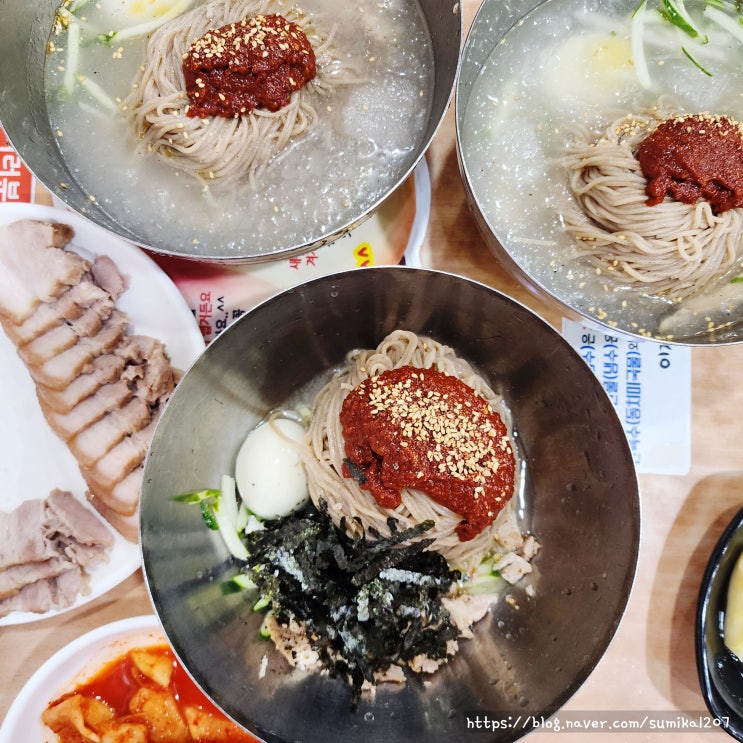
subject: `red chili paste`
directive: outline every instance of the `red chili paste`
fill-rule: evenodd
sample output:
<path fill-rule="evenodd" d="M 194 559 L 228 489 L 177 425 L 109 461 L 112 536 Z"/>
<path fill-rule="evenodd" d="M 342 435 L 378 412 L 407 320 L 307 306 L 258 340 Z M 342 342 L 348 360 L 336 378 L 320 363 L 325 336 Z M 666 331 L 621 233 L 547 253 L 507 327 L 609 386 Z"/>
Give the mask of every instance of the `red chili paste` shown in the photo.
<path fill-rule="evenodd" d="M 343 403 L 340 417 L 345 443 L 344 476 L 362 479 L 361 487 L 369 491 L 382 508 L 394 508 L 401 503 L 400 491 L 404 488 L 416 488 L 462 517 L 456 533 L 461 541 L 469 541 L 491 523 L 513 494 L 515 462 L 507 430 L 502 420 L 475 391 L 458 379 L 435 370 L 403 366 L 366 380 L 348 394 Z"/>
<path fill-rule="evenodd" d="M 709 201 L 715 214 L 743 206 L 743 131 L 739 123 L 727 117 L 699 114 L 682 116 L 664 121 L 640 144 L 637 155 L 642 171 L 648 180 L 646 191 L 649 197 L 646 203 L 650 206 L 658 204 L 668 195 L 680 202 L 692 204 L 701 199 Z"/>
<path fill-rule="evenodd" d="M 255 16 L 212 30 L 194 40 L 184 57 L 182 65 L 189 102 L 188 115 L 194 117 L 218 116 L 229 118 L 241 116 L 257 108 L 277 111 L 289 103 L 291 93 L 298 90 L 316 75 L 316 62 L 314 52 L 307 37 L 300 26 L 277 14 Z"/>

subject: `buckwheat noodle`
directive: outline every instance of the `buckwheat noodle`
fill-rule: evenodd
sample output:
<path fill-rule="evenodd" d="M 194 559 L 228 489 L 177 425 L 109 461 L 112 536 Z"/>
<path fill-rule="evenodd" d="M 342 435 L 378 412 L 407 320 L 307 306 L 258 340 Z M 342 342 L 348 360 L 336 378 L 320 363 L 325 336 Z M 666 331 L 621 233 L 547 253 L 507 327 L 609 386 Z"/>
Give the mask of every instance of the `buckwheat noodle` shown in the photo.
<path fill-rule="evenodd" d="M 402 502 L 396 509 L 384 509 L 378 506 L 372 495 L 361 488 L 353 478 L 343 477 L 344 441 L 339 419 L 342 403 L 347 394 L 364 380 L 387 370 L 406 365 L 427 369 L 434 368 L 457 377 L 490 403 L 491 408 L 500 414 L 510 432 L 510 419 L 502 400 L 470 366 L 467 362 L 456 356 L 452 349 L 428 338 L 398 329 L 386 337 L 376 349 L 352 351 L 348 356 L 345 365 L 315 397 L 308 434 L 310 451 L 305 453 L 305 465 L 311 499 L 317 505 L 324 501 L 334 522 L 339 523 L 344 516 L 347 529 L 358 529 L 357 518 L 366 530 L 371 527 L 384 535 L 390 534 L 389 517 L 396 519 L 398 529 L 406 529 L 428 519 L 435 520 L 435 527 L 425 535 L 436 538 L 432 547 L 442 554 L 453 567 L 466 571 L 474 569 L 486 555 L 511 552 L 519 549 L 525 541 L 516 522 L 515 495 L 501 511 L 492 525 L 467 542 L 461 542 L 454 529 L 462 519 L 456 513 L 437 503 L 421 491 L 406 489 L 401 492 Z M 517 458 L 516 477 L 518 481 L 518 455 L 513 446 Z"/>
<path fill-rule="evenodd" d="M 309 130 L 318 121 L 317 98 L 330 96 L 336 85 L 350 83 L 354 79 L 341 63 L 332 45 L 332 32 L 326 34 L 307 16 L 284 0 L 214 0 L 181 15 L 159 27 L 148 42 L 145 59 L 133 83 L 131 92 L 122 105 L 140 140 L 139 151 L 153 153 L 173 166 L 195 176 L 207 184 L 233 185 L 246 178 L 254 187 L 261 170 L 293 140 Z M 292 94 L 290 104 L 275 112 L 258 109 L 237 118 L 207 117 L 203 119 L 186 115 L 188 101 L 182 69 L 182 59 L 192 41 L 208 31 L 250 16 L 277 13 L 300 26 L 307 36 L 315 52 L 317 76 Z"/>
<path fill-rule="evenodd" d="M 628 114 L 611 122 L 598 139 L 586 129 L 580 131 L 562 163 L 567 170 L 568 186 L 574 200 L 566 206 L 563 213 L 566 228 L 576 239 L 577 252 L 618 283 L 677 300 L 695 293 L 725 273 L 740 257 L 743 238 L 743 209 L 733 209 L 714 215 L 709 202 L 701 200 L 694 204 L 685 204 L 667 198 L 656 206 L 647 206 L 646 180 L 634 153 L 642 140 L 660 123 L 673 115 L 654 109 L 638 114 Z"/>

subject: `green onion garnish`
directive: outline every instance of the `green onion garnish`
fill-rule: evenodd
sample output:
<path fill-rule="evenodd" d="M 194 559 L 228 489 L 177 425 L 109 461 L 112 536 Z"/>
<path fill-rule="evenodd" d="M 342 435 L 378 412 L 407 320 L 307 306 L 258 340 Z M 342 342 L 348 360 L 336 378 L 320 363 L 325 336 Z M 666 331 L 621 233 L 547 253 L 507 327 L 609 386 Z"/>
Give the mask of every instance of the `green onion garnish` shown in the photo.
<path fill-rule="evenodd" d="M 221 495 L 221 491 L 217 489 L 204 489 L 204 490 L 188 492 L 177 496 L 174 496 L 172 500 L 176 502 L 192 504 L 199 503 L 205 500 L 211 501 Z"/>
<path fill-rule="evenodd" d="M 707 76 L 712 77 L 712 73 L 702 66 L 690 53 L 686 48 L 682 46 L 682 51 L 687 58 L 703 73 Z"/>
<path fill-rule="evenodd" d="M 683 4 L 683 0 L 668 0 L 662 0 L 663 9 L 658 11 L 662 17 L 684 33 L 692 38 L 698 39 L 702 43 L 707 43 L 707 36 L 701 36 L 699 32 L 693 24 L 692 20 L 685 8 Z"/>

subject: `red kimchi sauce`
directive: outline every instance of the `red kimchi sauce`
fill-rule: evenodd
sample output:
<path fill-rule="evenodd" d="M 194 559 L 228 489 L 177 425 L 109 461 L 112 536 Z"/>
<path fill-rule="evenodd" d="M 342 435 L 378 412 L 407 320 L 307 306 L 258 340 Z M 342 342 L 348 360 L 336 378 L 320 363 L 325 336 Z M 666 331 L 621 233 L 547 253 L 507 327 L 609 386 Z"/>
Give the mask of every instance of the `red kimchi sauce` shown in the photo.
<path fill-rule="evenodd" d="M 289 104 L 291 93 L 298 90 L 316 75 L 316 58 L 309 41 L 300 26 L 277 14 L 253 16 L 208 32 L 193 41 L 182 63 L 189 103 L 188 115 L 194 117 L 218 116 L 228 118 L 238 117 L 258 108 L 276 111 Z"/>
<path fill-rule="evenodd" d="M 690 205 L 701 199 L 709 202 L 715 214 L 743 206 L 743 131 L 739 123 L 729 117 L 704 114 L 681 116 L 666 120 L 641 142 L 636 155 L 643 173 L 648 180 L 646 190 L 649 207 L 661 203 L 666 196 Z"/>
<path fill-rule="evenodd" d="M 460 540 L 467 542 L 492 523 L 514 493 L 515 460 L 505 424 L 484 399 L 459 379 L 436 370 L 402 366 L 366 380 L 346 396 L 340 414 L 346 459 L 343 475 L 347 477 L 355 476 L 363 489 L 369 490 L 380 507 L 392 509 L 401 503 L 400 491 L 406 487 L 419 490 L 462 517 L 456 531 Z"/>
<path fill-rule="evenodd" d="M 97 673 L 68 693 L 50 703 L 42 715 L 42 721 L 56 732 L 61 743 L 77 743 L 107 734 L 113 740 L 154 741 L 216 743 L 258 743 L 257 739 L 231 721 L 208 700 L 177 661 L 168 645 L 154 645 L 142 648 L 134 648 L 103 666 Z M 157 672 L 150 676 L 140 670 L 141 666 L 133 659 L 137 653 L 149 663 L 168 669 L 164 681 Z M 137 727 L 137 735 L 127 730 L 127 726 Z M 86 734 L 80 736 L 79 727 L 82 723 Z"/>

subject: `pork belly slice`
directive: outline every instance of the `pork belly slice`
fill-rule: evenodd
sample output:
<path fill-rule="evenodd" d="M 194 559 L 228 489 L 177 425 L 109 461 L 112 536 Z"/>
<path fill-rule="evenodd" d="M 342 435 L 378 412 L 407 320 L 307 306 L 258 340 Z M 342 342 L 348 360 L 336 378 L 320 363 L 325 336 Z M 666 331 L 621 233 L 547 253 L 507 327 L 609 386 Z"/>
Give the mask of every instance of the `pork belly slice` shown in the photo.
<path fill-rule="evenodd" d="M 77 343 L 80 338 L 95 336 L 102 328 L 104 323 L 111 315 L 115 306 L 113 300 L 105 298 L 96 302 L 75 319 L 62 322 L 18 349 L 18 354 L 27 366 L 41 364 L 69 349 Z"/>
<path fill-rule="evenodd" d="M 112 508 L 97 494 L 87 490 L 86 495 L 88 501 L 105 520 L 122 536 L 129 541 L 135 543 L 139 542 L 139 511 L 138 507 L 131 515 L 123 515 Z M 128 488 L 138 503 L 140 497 L 143 468 L 139 467 L 135 470 L 117 486 L 117 490 L 123 486 Z"/>
<path fill-rule="evenodd" d="M 109 553 L 107 548 L 100 544 L 83 544 L 78 542 L 73 539 L 71 539 L 60 546 L 62 554 L 71 561 L 79 566 L 84 570 L 90 568 L 99 563 L 107 563 L 109 560 Z M 101 518 L 96 514 L 95 518 Z"/>
<path fill-rule="evenodd" d="M 88 397 L 96 393 L 100 387 L 114 382 L 119 379 L 125 365 L 124 359 L 114 354 L 104 354 L 93 359 L 90 365 L 90 371 L 77 377 L 66 387 L 60 390 L 52 389 L 40 384 L 36 386 L 37 395 L 43 408 L 62 414 L 68 413 Z"/>
<path fill-rule="evenodd" d="M 57 299 L 68 287 L 78 283 L 91 266 L 87 261 L 74 252 L 62 249 L 73 236 L 73 230 L 67 225 L 53 224 L 37 220 L 23 219 L 0 227 L 0 314 L 17 324 L 26 320 L 42 302 L 51 302 Z"/>
<path fill-rule="evenodd" d="M 86 373 L 92 369 L 91 364 L 94 358 L 112 352 L 116 347 L 126 332 L 129 320 L 126 315 L 118 310 L 114 310 L 104 324 L 103 328 L 95 336 L 80 338 L 75 345 L 38 366 L 30 366 L 29 370 L 35 382 L 56 390 L 61 390 L 68 386 L 79 376 Z"/>
<path fill-rule="evenodd" d="M 15 548 L 9 549 L 7 538 L 0 547 L 6 559 L 0 574 L 0 617 L 12 611 L 42 612 L 66 607 L 74 603 L 79 593 L 87 588 L 87 568 L 95 563 L 108 558 L 108 551 L 114 544 L 114 537 L 109 527 L 90 509 L 77 499 L 69 491 L 53 490 L 45 500 L 33 499 L 23 503 L 11 513 L 2 515 L 1 535 L 15 537 Z M 11 559 L 6 558 L 9 552 L 13 553 Z"/>
<path fill-rule="evenodd" d="M 88 308 L 98 301 L 110 299 L 106 292 L 89 279 L 85 279 L 79 283 L 70 287 L 54 302 L 40 304 L 31 316 L 19 324 L 14 323 L 5 318 L 0 317 L 6 334 L 16 346 L 21 346 L 27 343 L 63 322 L 75 320 Z"/>
<path fill-rule="evenodd" d="M 29 562 L 38 562 L 48 559 L 56 554 L 54 547 L 45 537 L 43 526 L 46 515 L 46 507 L 43 499 L 30 499 L 20 504 L 17 508 L 8 513 L 0 513 L 0 569 Z"/>
<path fill-rule="evenodd" d="M 52 578 L 36 581 L 25 586 L 18 592 L 0 601 L 0 617 L 15 611 L 40 613 L 67 608 L 75 602 L 80 594 L 86 590 L 86 581 L 82 571 L 77 565 Z"/>
<path fill-rule="evenodd" d="M 113 512 L 125 517 L 132 516 L 138 508 L 143 476 L 143 462 L 142 461 L 129 472 L 121 477 L 121 479 L 110 486 L 100 482 L 100 478 L 95 471 L 87 470 L 81 470 L 91 492 Z"/>
<path fill-rule="evenodd" d="M 74 562 L 58 554 L 45 560 L 14 565 L 0 571 L 0 599 L 4 599 L 20 591 L 25 586 L 40 581 L 44 581 L 57 576 L 66 571 L 76 567 Z"/>
<path fill-rule="evenodd" d="M 165 402 L 172 392 L 176 383 L 176 375 L 168 357 L 164 344 L 158 340 L 149 336 L 135 335 L 128 337 L 119 347 L 116 352 L 127 360 L 127 366 L 121 377 L 129 382 L 134 387 L 136 395 L 146 401 L 148 405 L 154 406 Z"/>
<path fill-rule="evenodd" d="M 133 470 L 141 465 L 146 455 L 158 420 L 154 419 L 143 429 L 123 438 L 102 457 L 90 467 L 83 468 L 83 475 L 90 488 L 95 491 L 111 491 Z M 130 514 L 134 507 L 123 506 L 124 511 L 111 502 L 112 507 L 125 514 Z"/>
<path fill-rule="evenodd" d="M 91 395 L 82 400 L 69 411 L 62 413 L 51 408 L 40 395 L 39 400 L 42 410 L 49 425 L 62 440 L 67 441 L 98 421 L 108 413 L 125 405 L 132 398 L 133 393 L 126 382 L 120 381 L 116 381 L 102 385 Z"/>
<path fill-rule="evenodd" d="M 138 504 L 135 498 L 136 489 L 130 489 L 125 486 L 119 487 L 131 472 L 142 465 L 148 450 L 157 422 L 156 417 L 142 430 L 125 437 L 103 457 L 90 467 L 80 469 L 91 491 L 102 494 L 110 507 L 124 515 L 131 515 Z"/>
<path fill-rule="evenodd" d="M 118 299 L 128 287 L 128 278 L 121 274 L 113 260 L 109 256 L 102 255 L 96 257 L 91 267 L 91 273 L 96 284 L 109 294 L 114 300 Z"/>
<path fill-rule="evenodd" d="M 142 429 L 151 421 L 152 413 L 148 405 L 141 398 L 134 397 L 122 407 L 109 412 L 102 418 L 92 425 L 82 431 L 66 443 L 82 468 L 90 468 L 125 437 Z"/>
<path fill-rule="evenodd" d="M 92 305 L 77 318 L 70 320 L 66 323 L 78 338 L 92 336 L 99 332 L 102 328 L 104 323 L 111 315 L 115 308 L 115 303 L 113 299 L 109 298 L 104 298 Z"/>
<path fill-rule="evenodd" d="M 142 398 L 148 405 L 153 406 L 163 403 L 172 392 L 177 381 L 176 373 L 170 364 L 165 347 L 160 341 L 143 336 L 124 336 L 111 353 L 99 356 L 92 360 L 90 371 L 74 379 L 65 389 L 59 390 L 37 384 L 37 394 L 43 408 L 62 414 L 68 413 L 105 385 L 121 380 L 131 385 L 138 397 Z"/>
<path fill-rule="evenodd" d="M 54 489 L 47 499 L 47 519 L 46 523 L 47 533 L 58 539 L 70 539 L 81 545 L 109 548 L 114 545 L 114 538 L 107 526 L 69 491 Z"/>

